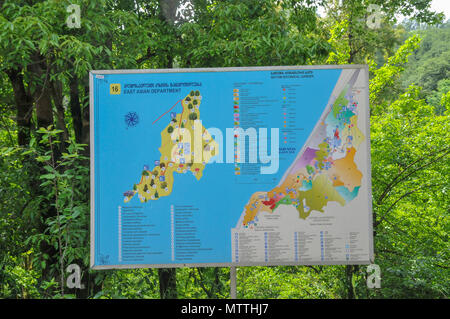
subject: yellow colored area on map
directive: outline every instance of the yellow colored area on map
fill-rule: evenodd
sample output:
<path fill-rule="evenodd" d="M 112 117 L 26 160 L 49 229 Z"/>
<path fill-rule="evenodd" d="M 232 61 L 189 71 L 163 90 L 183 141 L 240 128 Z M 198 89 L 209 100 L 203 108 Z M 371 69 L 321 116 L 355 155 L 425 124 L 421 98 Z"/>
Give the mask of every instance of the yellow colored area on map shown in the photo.
<path fill-rule="evenodd" d="M 125 196 L 124 201 L 126 203 L 130 201 L 134 196 L 137 193 L 141 202 L 146 202 L 149 200 L 156 200 L 161 197 L 170 195 L 173 189 L 174 183 L 174 173 L 184 174 L 190 172 L 198 181 L 202 177 L 205 166 L 210 160 L 214 156 L 218 155 L 219 147 L 211 135 L 202 125 L 200 120 L 200 106 L 202 98 L 199 91 L 192 91 L 181 101 L 182 109 L 182 113 L 175 116 L 161 132 L 161 145 L 159 149 L 161 155 L 159 160 L 160 164 L 151 170 L 143 171 L 140 182 L 134 185 L 133 190 L 129 196 Z"/>

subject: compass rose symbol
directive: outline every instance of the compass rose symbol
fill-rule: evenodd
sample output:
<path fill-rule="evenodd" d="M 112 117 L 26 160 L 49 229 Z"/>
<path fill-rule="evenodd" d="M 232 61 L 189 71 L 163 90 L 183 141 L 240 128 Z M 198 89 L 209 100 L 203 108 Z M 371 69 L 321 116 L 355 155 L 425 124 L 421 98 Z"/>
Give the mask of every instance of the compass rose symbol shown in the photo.
<path fill-rule="evenodd" d="M 128 112 L 125 116 L 125 123 L 127 126 L 127 128 L 134 127 L 139 123 L 139 117 L 136 112 Z"/>

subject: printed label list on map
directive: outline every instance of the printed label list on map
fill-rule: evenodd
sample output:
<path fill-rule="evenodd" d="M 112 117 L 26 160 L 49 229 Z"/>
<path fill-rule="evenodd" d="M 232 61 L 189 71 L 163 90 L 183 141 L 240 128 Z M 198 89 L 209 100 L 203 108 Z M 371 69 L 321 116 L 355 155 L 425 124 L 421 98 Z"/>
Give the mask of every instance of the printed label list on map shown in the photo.
<path fill-rule="evenodd" d="M 194 213 L 198 213 L 199 209 L 191 205 L 172 205 L 174 210 L 174 217 L 173 221 L 174 225 L 172 235 L 173 240 L 174 238 L 174 244 L 172 247 L 172 260 L 180 262 L 190 262 L 202 251 L 210 251 L 212 248 L 205 246 L 201 239 L 198 232 L 198 228 L 195 223 Z"/>
<path fill-rule="evenodd" d="M 234 262 L 243 264 L 255 262 L 273 263 L 271 264 L 293 262 L 307 264 L 312 262 L 314 263 L 340 261 L 345 261 L 360 260 L 367 257 L 364 246 L 361 242 L 361 234 L 358 232 L 352 232 L 336 233 L 328 231 L 287 231 L 281 227 L 273 231 L 258 230 L 248 231 L 239 231 L 233 230 L 231 235 L 234 240 L 232 254 Z"/>
<path fill-rule="evenodd" d="M 118 247 L 119 251 L 119 262 L 133 262 L 137 263 L 145 260 L 146 256 L 151 255 L 159 255 L 163 253 L 159 250 L 154 248 L 150 243 L 160 238 L 161 234 L 154 231 L 155 225 L 150 222 L 149 219 L 143 211 L 141 206 L 130 206 L 126 207 L 118 206 L 119 215 L 118 232 L 119 243 Z"/>
<path fill-rule="evenodd" d="M 245 184 L 270 184 L 277 179 L 269 174 L 261 174 L 261 160 L 257 161 L 258 147 L 263 147 L 270 144 L 270 140 L 278 143 L 271 145 L 271 155 L 276 150 L 280 154 L 278 162 L 286 160 L 284 154 L 295 154 L 297 150 L 297 134 L 305 129 L 299 126 L 301 110 L 306 106 L 300 104 L 297 96 L 301 87 L 299 84 L 284 84 L 279 86 L 275 93 L 260 89 L 265 86 L 263 82 L 238 82 L 233 84 L 233 122 L 235 130 L 234 141 L 236 183 Z M 258 142 L 256 131 L 252 128 L 265 127 L 269 123 L 280 128 L 277 136 L 260 135 Z"/>

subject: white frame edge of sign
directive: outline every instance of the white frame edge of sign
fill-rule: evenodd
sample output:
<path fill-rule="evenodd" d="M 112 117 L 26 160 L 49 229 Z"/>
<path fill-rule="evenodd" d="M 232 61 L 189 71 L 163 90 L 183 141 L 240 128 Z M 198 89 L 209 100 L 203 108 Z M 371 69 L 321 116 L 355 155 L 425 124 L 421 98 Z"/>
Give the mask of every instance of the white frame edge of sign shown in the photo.
<path fill-rule="evenodd" d="M 161 69 L 128 69 L 106 70 L 92 70 L 89 72 L 95 75 L 112 74 L 134 74 L 171 73 L 187 73 L 210 72 L 227 72 L 250 71 L 259 71 L 282 70 L 297 70 L 332 69 L 368 69 L 368 65 L 362 64 L 356 64 L 352 65 L 313 65 L 291 66 L 274 66 L 240 67 L 229 67 L 207 68 L 183 68 Z"/>
<path fill-rule="evenodd" d="M 89 74 L 89 99 L 90 121 L 90 208 L 90 268 L 94 270 L 121 269 L 156 268 L 208 267 L 231 267 L 254 266 L 296 266 L 319 265 L 364 265 L 373 264 L 374 258 L 373 223 L 372 198 L 371 167 L 370 124 L 369 76 L 369 66 L 364 64 L 348 65 L 312 65 L 290 66 L 236 67 L 208 68 L 183 68 L 161 69 L 129 69 L 107 70 L 91 70 Z M 367 111 L 366 118 L 366 127 L 369 133 L 366 142 L 366 150 L 368 158 L 367 173 L 368 186 L 369 234 L 369 260 L 355 262 L 350 260 L 342 261 L 337 261 L 309 262 L 305 263 L 299 262 L 276 262 L 272 263 L 268 262 L 216 263 L 184 263 L 162 264 L 135 264 L 113 265 L 94 265 L 95 261 L 95 143 L 94 134 L 95 130 L 94 107 L 94 75 L 119 74 L 147 74 L 172 73 L 225 72 L 287 70 L 327 70 L 329 69 L 363 69 L 365 72 L 365 81 L 367 85 L 366 94 Z"/>
<path fill-rule="evenodd" d="M 90 138 L 89 140 L 90 144 L 90 267 L 94 269 L 95 255 L 95 164 L 94 160 L 95 148 L 94 141 L 95 143 L 94 134 L 94 105 L 93 88 L 94 80 L 93 75 L 91 72 L 89 75 L 89 110 L 90 124 L 89 122 Z"/>

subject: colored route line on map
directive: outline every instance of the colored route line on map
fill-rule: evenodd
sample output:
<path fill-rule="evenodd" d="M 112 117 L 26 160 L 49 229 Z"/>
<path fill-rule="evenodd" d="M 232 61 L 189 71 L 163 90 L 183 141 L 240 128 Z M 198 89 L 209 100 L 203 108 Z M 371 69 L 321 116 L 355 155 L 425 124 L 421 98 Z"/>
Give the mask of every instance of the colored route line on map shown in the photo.
<path fill-rule="evenodd" d="M 152 125 L 154 124 L 162 117 L 170 111 L 181 101 L 183 100 L 181 99 L 179 100 L 169 109 L 155 120 L 152 124 Z"/>

